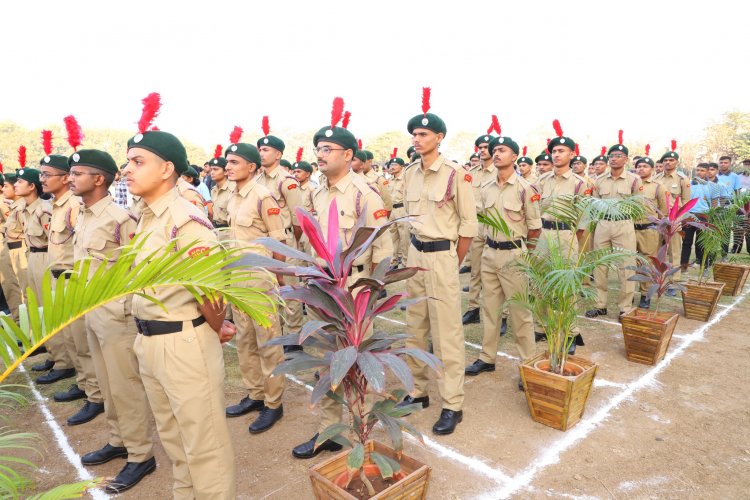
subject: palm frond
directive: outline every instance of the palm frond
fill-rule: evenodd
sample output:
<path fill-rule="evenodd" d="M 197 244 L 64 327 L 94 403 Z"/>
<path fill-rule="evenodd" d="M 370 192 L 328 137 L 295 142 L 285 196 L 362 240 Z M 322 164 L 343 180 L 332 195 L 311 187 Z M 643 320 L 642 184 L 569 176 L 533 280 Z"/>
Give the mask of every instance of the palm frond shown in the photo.
<path fill-rule="evenodd" d="M 27 500 L 66 500 L 70 499 L 81 498 L 86 491 L 101 485 L 104 483 L 103 478 L 96 478 L 92 479 L 70 484 L 66 484 L 58 486 L 46 492 L 29 497 Z"/>
<path fill-rule="evenodd" d="M 31 479 L 23 472 L 18 470 L 19 468 L 30 469 L 36 468 L 35 464 L 27 459 L 8 454 L 8 451 L 24 450 L 38 453 L 37 446 L 41 440 L 37 434 L 16 432 L 3 427 L 0 431 L 0 498 L 19 498 L 21 492 L 28 488 L 32 483 Z"/>

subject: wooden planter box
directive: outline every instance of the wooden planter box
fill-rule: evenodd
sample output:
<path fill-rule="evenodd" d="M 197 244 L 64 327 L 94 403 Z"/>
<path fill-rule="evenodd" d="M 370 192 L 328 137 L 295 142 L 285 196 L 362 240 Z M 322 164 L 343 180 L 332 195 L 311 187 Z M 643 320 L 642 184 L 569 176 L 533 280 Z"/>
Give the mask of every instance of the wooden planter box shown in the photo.
<path fill-rule="evenodd" d="M 635 309 L 621 317 L 626 354 L 629 361 L 643 364 L 654 365 L 665 356 L 679 317 L 679 315 L 671 312 L 659 312 L 655 314 L 647 309 Z"/>
<path fill-rule="evenodd" d="M 741 293 L 750 273 L 750 266 L 741 264 L 731 263 L 716 263 L 713 267 L 713 277 L 715 282 L 726 284 L 723 290 L 723 295 L 737 296 Z"/>
<path fill-rule="evenodd" d="M 682 292 L 684 312 L 686 318 L 707 322 L 713 313 L 720 298 L 725 285 L 724 283 L 706 282 L 700 285 L 696 281 L 692 280 L 685 284 L 686 290 Z"/>
<path fill-rule="evenodd" d="M 562 376 L 535 368 L 534 364 L 538 361 L 549 358 L 546 352 L 538 355 L 526 361 L 519 367 L 531 416 L 535 421 L 563 431 L 575 425 L 582 417 L 587 399 L 597 370 L 597 365 L 585 359 L 575 356 L 568 356 L 568 362 L 575 363 L 584 369 L 580 375 L 573 377 Z"/>
<path fill-rule="evenodd" d="M 421 500 L 426 498 L 431 468 L 402 453 L 399 459 L 393 449 L 376 441 L 370 441 L 366 444 L 365 464 L 372 463 L 368 453 L 375 451 L 399 462 L 402 471 L 406 476 L 389 487 L 371 498 L 379 500 L 388 499 L 398 499 Z M 347 469 L 347 457 L 351 450 L 346 450 L 311 468 L 309 472 L 315 497 L 319 500 L 357 500 L 354 496 L 334 484 L 334 479 Z"/>

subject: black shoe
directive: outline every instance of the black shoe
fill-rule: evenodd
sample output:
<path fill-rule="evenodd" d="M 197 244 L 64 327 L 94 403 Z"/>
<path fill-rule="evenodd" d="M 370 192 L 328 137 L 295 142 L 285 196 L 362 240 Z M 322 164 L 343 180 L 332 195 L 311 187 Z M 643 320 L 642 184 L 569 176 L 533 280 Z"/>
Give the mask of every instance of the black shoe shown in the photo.
<path fill-rule="evenodd" d="M 251 399 L 249 396 L 245 396 L 238 404 L 230 406 L 226 408 L 226 417 L 236 417 L 244 415 L 252 411 L 261 410 L 264 406 L 264 401 Z"/>
<path fill-rule="evenodd" d="M 249 432 L 255 434 L 263 432 L 271 428 L 276 422 L 282 418 L 283 414 L 283 406 L 279 406 L 278 408 L 274 409 L 265 406 L 260 411 L 258 418 L 249 426 Z"/>
<path fill-rule="evenodd" d="M 574 345 L 581 346 L 585 346 L 585 344 L 583 338 L 581 334 L 577 334 L 574 340 Z"/>
<path fill-rule="evenodd" d="M 524 391 L 524 387 L 523 382 L 520 378 L 518 382 L 518 387 L 519 391 Z"/>
<path fill-rule="evenodd" d="M 507 318 L 502 318 L 501 322 L 500 331 L 500 336 L 505 336 L 507 332 Z"/>
<path fill-rule="evenodd" d="M 400 305 L 400 310 L 402 311 L 406 311 L 406 307 L 407 306 L 403 305 L 401 307 Z"/>
<path fill-rule="evenodd" d="M 592 309 L 585 312 L 585 316 L 589 318 L 594 318 L 598 316 L 606 316 L 607 314 L 607 309 L 605 308 L 594 308 L 596 309 Z"/>
<path fill-rule="evenodd" d="M 670 287 L 665 293 L 666 296 L 671 297 L 677 297 L 677 289 L 675 288 Z"/>
<path fill-rule="evenodd" d="M 54 365 L 54 361 L 50 360 L 52 359 L 47 359 L 45 362 L 32 365 L 31 370 L 37 372 L 44 372 L 48 371 L 52 369 Z"/>
<path fill-rule="evenodd" d="M 462 287 L 462 291 L 466 293 L 468 293 L 470 289 L 470 288 L 467 284 L 467 286 Z"/>
<path fill-rule="evenodd" d="M 84 399 L 86 395 L 85 391 L 81 390 L 76 384 L 72 384 L 67 391 L 55 393 L 53 399 L 57 402 L 67 402 L 74 401 L 80 399 Z"/>
<path fill-rule="evenodd" d="M 45 346 L 43 345 L 37 348 L 29 354 L 29 357 L 31 357 L 48 352 Z M 22 344 L 18 346 L 22 348 Z"/>
<path fill-rule="evenodd" d="M 132 462 L 128 462 L 122 470 L 118 474 L 108 485 L 105 490 L 107 494 L 119 494 L 135 486 L 147 475 L 153 472 L 156 468 L 156 462 L 154 456 L 144 462 L 138 463 Z"/>
<path fill-rule="evenodd" d="M 60 369 L 62 370 L 54 369 L 50 370 L 49 372 L 37 378 L 36 381 L 37 384 L 51 384 L 64 379 L 73 377 L 77 374 L 74 368 L 70 368 L 68 369 Z"/>
<path fill-rule="evenodd" d="M 409 395 L 407 395 L 401 402 L 396 405 L 396 408 L 402 408 L 409 405 L 416 404 L 421 404 L 422 409 L 428 408 L 430 404 L 429 400 L 429 396 L 419 397 L 415 398 Z"/>
<path fill-rule="evenodd" d="M 459 274 L 463 274 L 470 273 L 471 271 L 471 267 L 469 266 L 462 266 L 459 271 Z"/>
<path fill-rule="evenodd" d="M 474 363 L 470 365 L 465 368 L 465 374 L 470 376 L 474 376 L 478 375 L 483 372 L 492 372 L 496 370 L 495 364 L 486 363 L 479 359 L 477 359 Z"/>
<path fill-rule="evenodd" d="M 546 334 L 542 332 L 534 332 L 535 338 L 535 342 L 541 342 L 546 341 Z"/>
<path fill-rule="evenodd" d="M 68 425 L 73 426 L 86 423 L 94 419 L 95 417 L 104 412 L 104 403 L 93 403 L 87 400 L 82 408 L 74 415 L 68 418 L 67 423 Z"/>
<path fill-rule="evenodd" d="M 303 347 L 298 345 L 285 345 L 284 347 L 283 345 L 283 350 L 284 354 L 288 354 L 294 352 L 303 351 Z"/>
<path fill-rule="evenodd" d="M 292 453 L 294 457 L 301 459 L 308 459 L 316 456 L 323 451 L 331 451 L 333 452 L 342 450 L 342 445 L 328 439 L 315 449 L 315 444 L 318 437 L 318 432 L 312 437 L 312 439 L 293 448 Z"/>
<path fill-rule="evenodd" d="M 457 411 L 442 409 L 439 420 L 433 425 L 433 433 L 440 435 L 445 435 L 453 433 L 458 423 L 462 422 L 463 413 L 461 410 Z"/>
<path fill-rule="evenodd" d="M 82 464 L 88 466 L 103 464 L 117 458 L 128 458 L 128 450 L 124 447 L 112 447 L 109 443 L 100 449 L 83 455 L 81 459 Z"/>
<path fill-rule="evenodd" d="M 462 322 L 465 326 L 467 324 L 480 323 L 480 312 L 478 308 L 469 310 L 463 315 Z"/>
<path fill-rule="evenodd" d="M 640 299 L 639 306 L 639 308 L 648 309 L 650 308 L 650 299 L 649 299 L 644 295 L 642 295 Z"/>
<path fill-rule="evenodd" d="M 378 299 L 382 299 L 386 297 L 387 297 L 387 293 L 386 289 L 382 289 L 379 294 L 378 297 Z"/>

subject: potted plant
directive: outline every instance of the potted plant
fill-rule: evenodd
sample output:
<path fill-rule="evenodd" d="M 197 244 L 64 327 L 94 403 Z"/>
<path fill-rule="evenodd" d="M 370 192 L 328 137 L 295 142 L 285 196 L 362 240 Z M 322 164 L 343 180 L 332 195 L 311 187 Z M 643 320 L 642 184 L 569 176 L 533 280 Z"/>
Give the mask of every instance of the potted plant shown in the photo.
<path fill-rule="evenodd" d="M 310 397 L 314 405 L 326 396 L 344 405 L 348 409 L 349 423 L 334 423 L 318 435 L 316 446 L 330 439 L 351 448 L 313 467 L 309 473 L 316 498 L 425 498 L 431 468 L 403 454 L 403 430 L 421 440 L 421 434 L 401 417 L 422 409 L 419 404 L 399 408 L 395 406 L 414 387 L 411 373 L 402 356 L 411 356 L 419 359 L 436 372 L 440 370 L 440 362 L 434 355 L 418 349 L 400 347 L 407 335 L 376 331 L 370 335 L 375 317 L 391 310 L 399 303 L 410 303 L 420 299 L 401 300 L 406 294 L 396 294 L 377 300 L 386 285 L 407 279 L 420 270 L 416 268 L 391 269 L 389 257 L 378 264 L 370 276 L 348 284 L 354 261 L 368 250 L 375 239 L 387 232 L 390 223 L 377 228 L 364 227 L 364 212 L 357 222 L 350 245 L 345 250 L 339 237 L 338 210 L 334 199 L 329 209 L 328 232 L 324 235 L 317 221 L 303 209 L 297 209 L 297 218 L 317 257 L 307 255 L 270 238 L 256 240 L 276 253 L 304 262 L 306 266 L 294 266 L 259 255 L 248 256 L 243 264 L 262 265 L 272 272 L 301 278 L 302 284 L 279 287 L 281 299 L 301 301 L 314 319 L 307 322 L 299 333 L 279 337 L 268 342 L 275 345 L 297 345 L 312 348 L 297 352 L 275 369 L 274 376 L 317 368 L 319 377 Z M 392 444 L 392 448 L 370 439 L 377 424 L 381 424 Z M 404 388 L 390 390 L 386 388 L 386 368 Z"/>
<path fill-rule="evenodd" d="M 716 262 L 713 267 L 713 273 L 714 281 L 718 283 L 726 283 L 723 291 L 723 295 L 728 295 L 735 296 L 740 294 L 745 284 L 750 273 L 750 265 L 731 261 L 735 256 L 730 256 L 728 261 Z M 734 222 L 736 226 L 741 226 L 746 232 L 750 227 L 750 193 L 745 192 L 734 197 L 732 205 L 736 210 L 737 217 Z M 731 208 L 726 210 L 731 213 Z"/>
<path fill-rule="evenodd" d="M 534 249 L 524 251 L 518 266 L 529 278 L 528 295 L 511 297 L 511 301 L 526 307 L 545 328 L 548 348 L 544 352 L 522 362 L 519 368 L 528 404 L 533 420 L 563 431 L 573 426 L 581 419 L 598 366 L 582 357 L 567 354 L 577 334 L 578 316 L 585 306 L 593 301 L 595 292 L 583 284 L 598 266 L 605 266 L 612 269 L 633 253 L 615 248 L 601 249 L 579 253 L 575 236 L 567 241 L 543 232 L 541 237 L 546 239 Z M 592 229 L 597 222 L 605 218 L 612 220 L 640 218 L 645 215 L 640 197 L 606 200 L 576 195 L 561 195 L 552 198 L 542 207 L 543 211 L 553 216 L 556 220 L 577 228 L 587 224 Z M 480 215 L 480 221 L 495 231 L 508 231 L 500 213 Z M 581 247 L 588 246 L 585 240 Z"/>
<path fill-rule="evenodd" d="M 656 295 L 654 310 L 638 308 L 624 315 L 621 320 L 626 353 L 629 361 L 651 365 L 655 364 L 665 356 L 679 317 L 676 313 L 658 311 L 662 297 L 670 287 L 685 292 L 683 284 L 675 283 L 673 277 L 681 269 L 671 264 L 667 258 L 671 238 L 686 225 L 704 227 L 702 223 L 686 221 L 690 209 L 699 201 L 696 199 L 690 200 L 680 208 L 678 197 L 670 208 L 669 202 L 670 196 L 666 195 L 667 213 L 658 218 L 649 215 L 649 220 L 664 242 L 655 256 L 640 257 L 637 265 L 627 267 L 636 273 L 628 279 L 638 282 L 650 283 L 646 293 L 646 299 L 650 302 L 652 296 Z"/>

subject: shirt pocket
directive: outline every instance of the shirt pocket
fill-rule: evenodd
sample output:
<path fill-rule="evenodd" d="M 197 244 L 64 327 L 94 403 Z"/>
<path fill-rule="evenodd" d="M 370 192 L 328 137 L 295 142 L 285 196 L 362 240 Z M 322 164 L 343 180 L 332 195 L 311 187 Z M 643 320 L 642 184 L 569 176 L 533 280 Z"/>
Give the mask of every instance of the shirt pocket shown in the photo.
<path fill-rule="evenodd" d="M 521 201 L 515 198 L 512 198 L 503 200 L 503 216 L 507 218 L 509 221 L 516 222 L 520 222 L 524 220 L 523 205 Z"/>
<path fill-rule="evenodd" d="M 603 184 L 598 187 L 597 191 L 601 198 L 606 198 L 610 197 L 613 192 L 611 185 L 607 184 Z"/>
<path fill-rule="evenodd" d="M 631 190 L 633 185 L 633 181 L 628 181 L 626 182 L 621 182 L 616 186 L 616 190 L 617 194 L 621 197 L 626 197 L 632 194 Z"/>
<path fill-rule="evenodd" d="M 40 237 L 44 234 L 44 229 L 40 223 L 34 223 L 26 226 L 25 231 L 29 236 Z"/>
<path fill-rule="evenodd" d="M 354 226 L 356 225 L 356 219 L 353 214 L 339 215 L 339 233 L 343 236 L 344 240 L 344 248 L 348 247 L 352 239 Z"/>
<path fill-rule="evenodd" d="M 421 186 L 415 186 L 413 182 L 405 191 L 405 199 L 408 212 L 409 215 L 422 215 L 421 194 Z"/>

